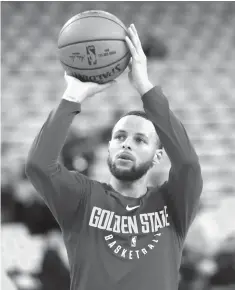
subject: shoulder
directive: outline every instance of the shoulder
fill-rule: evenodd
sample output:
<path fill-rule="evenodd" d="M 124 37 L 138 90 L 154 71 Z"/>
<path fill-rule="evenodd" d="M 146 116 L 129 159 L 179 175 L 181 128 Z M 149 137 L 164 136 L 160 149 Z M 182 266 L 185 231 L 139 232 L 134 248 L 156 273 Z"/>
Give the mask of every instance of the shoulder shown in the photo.
<path fill-rule="evenodd" d="M 84 187 L 85 187 L 92 193 L 97 193 L 97 192 L 110 190 L 108 184 L 92 179 L 92 178 L 85 175 L 77 171 L 71 171 L 75 178 L 78 183 L 80 184 L 82 183 Z"/>

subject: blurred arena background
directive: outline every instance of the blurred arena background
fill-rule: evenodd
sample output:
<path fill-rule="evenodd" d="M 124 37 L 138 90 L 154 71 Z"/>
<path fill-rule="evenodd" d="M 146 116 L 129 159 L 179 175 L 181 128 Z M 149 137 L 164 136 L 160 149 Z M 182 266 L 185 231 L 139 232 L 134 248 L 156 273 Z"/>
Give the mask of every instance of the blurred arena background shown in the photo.
<path fill-rule="evenodd" d="M 116 15 L 127 25 L 135 23 L 148 59 L 150 79 L 161 86 L 168 97 L 172 109 L 184 124 L 200 158 L 204 181 L 204 187 L 198 214 L 190 230 L 185 245 L 180 273 L 180 283 L 179 290 L 235 290 L 235 110 L 235 2 L 162 2 L 1 2 L 1 50 L 2 72 L 1 85 L 2 89 L 1 108 L 1 185 L 2 263 L 3 269 L 18 290 L 69 290 L 69 278 L 67 257 L 56 222 L 27 179 L 24 172 L 24 166 L 30 146 L 49 113 L 59 102 L 65 88 L 62 69 L 56 55 L 58 33 L 65 22 L 71 17 L 83 11 L 93 9 L 105 10 Z M 128 110 L 141 107 L 140 98 L 128 82 L 126 72 L 119 78 L 115 89 L 85 102 L 80 116 L 76 117 L 61 155 L 62 160 L 69 169 L 74 168 L 92 178 L 107 181 L 110 176 L 106 164 L 107 145 L 112 127 L 119 116 Z M 166 155 L 157 169 L 159 180 L 151 178 L 152 183 L 162 183 L 167 177 L 169 162 Z M 3 290 L 10 290 L 6 284 L 2 284 Z"/>

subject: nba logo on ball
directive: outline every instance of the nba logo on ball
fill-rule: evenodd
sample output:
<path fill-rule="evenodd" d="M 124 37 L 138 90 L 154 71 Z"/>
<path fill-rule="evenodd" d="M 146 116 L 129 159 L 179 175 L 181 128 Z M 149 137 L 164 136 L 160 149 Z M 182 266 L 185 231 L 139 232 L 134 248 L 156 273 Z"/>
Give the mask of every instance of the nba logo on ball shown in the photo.
<path fill-rule="evenodd" d="M 97 10 L 91 10 L 82 12 L 74 16 L 66 22 L 59 33 L 58 42 L 58 54 L 60 62 L 67 73 L 85 82 L 87 81 L 99 83 L 106 83 L 115 79 L 126 69 L 130 60 L 131 54 L 125 40 L 125 38 L 128 33 L 126 26 L 122 23 L 122 21 L 112 14 L 105 11 Z"/>
<path fill-rule="evenodd" d="M 91 46 L 87 46 L 86 48 L 88 60 L 88 64 L 91 65 L 95 65 L 97 64 L 96 51 L 95 46 L 93 45 L 89 45 Z"/>

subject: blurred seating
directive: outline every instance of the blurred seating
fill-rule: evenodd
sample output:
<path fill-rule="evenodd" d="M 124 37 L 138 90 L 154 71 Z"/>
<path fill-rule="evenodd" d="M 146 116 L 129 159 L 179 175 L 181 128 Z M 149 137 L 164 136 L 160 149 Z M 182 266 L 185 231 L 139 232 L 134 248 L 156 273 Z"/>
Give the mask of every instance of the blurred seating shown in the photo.
<path fill-rule="evenodd" d="M 168 97 L 171 108 L 184 124 L 200 158 L 204 181 L 203 195 L 201 200 L 203 209 L 211 210 L 228 197 L 235 197 L 235 156 L 234 152 L 235 144 L 235 85 L 234 80 L 235 70 L 233 65 L 235 56 L 234 30 L 235 24 L 235 2 L 120 2 L 117 6 L 116 2 L 3 2 L 1 16 L 2 30 L 2 100 L 2 169 L 5 189 L 4 198 L 5 221 L 14 219 L 9 210 L 17 206 L 11 201 L 12 197 L 6 198 L 7 186 L 14 179 L 14 191 L 18 200 L 26 190 L 26 196 L 32 189 L 26 185 L 27 181 L 21 180 L 22 168 L 33 140 L 49 113 L 59 101 L 64 90 L 63 71 L 56 54 L 58 34 L 64 23 L 72 16 L 85 10 L 94 9 L 105 10 L 114 14 L 126 24 L 135 23 L 143 45 L 149 57 L 149 68 L 150 78 L 154 83 L 162 86 L 163 90 Z M 108 182 L 109 172 L 106 165 L 107 149 L 107 139 L 118 116 L 129 110 L 142 108 L 141 99 L 127 81 L 127 72 L 124 72 L 113 90 L 108 90 L 106 94 L 98 95 L 83 104 L 81 114 L 74 120 L 73 129 L 80 134 L 82 139 L 95 144 L 94 155 L 89 169 L 86 164 L 82 167 L 90 177 Z M 38 206 L 29 228 L 34 228 L 34 221 L 40 222 L 36 227 L 36 232 L 41 231 L 47 232 L 49 228 L 56 228 L 52 221 L 45 227 L 39 216 L 45 210 Z M 165 155 L 157 171 L 159 175 L 158 182 L 163 182 L 167 177 L 170 164 L 168 159 Z M 157 53 L 151 47 L 151 41 L 156 42 L 161 41 Z M 225 206 L 221 215 L 226 217 L 227 208 Z M 27 217 L 33 216 L 28 207 Z M 76 160 L 69 160 L 76 167 Z M 218 272 L 212 283 L 220 276 Z M 214 235 L 220 233 L 214 231 L 210 237 Z M 204 227 L 209 227 L 209 221 Z M 223 220 L 223 227 L 227 226 Z M 167 54 L 162 53 L 167 49 Z M 161 59 L 157 56 L 165 56 Z"/>
<path fill-rule="evenodd" d="M 135 23 L 144 45 L 147 36 L 146 31 L 151 32 L 151 37 L 162 38 L 170 51 L 165 61 L 151 59 L 149 66 L 150 76 L 154 83 L 161 85 L 168 96 L 172 108 L 185 125 L 201 159 L 204 177 L 204 193 L 217 190 L 213 185 L 218 184 L 217 191 L 224 195 L 228 187 L 230 192 L 235 192 L 235 185 L 232 179 L 235 173 L 233 148 L 235 144 L 234 123 L 235 102 L 233 96 L 235 86 L 233 81 L 234 71 L 232 64 L 234 53 L 233 31 L 235 4 L 230 2 L 204 3 L 191 2 L 187 3 L 162 3 L 123 3 L 119 5 L 98 2 L 80 3 L 20 3 L 3 3 L 2 24 L 2 70 L 3 74 L 2 91 L 2 141 L 8 143 L 5 160 L 12 159 L 12 154 L 24 160 L 33 139 L 49 112 L 58 102 L 64 89 L 63 78 L 63 72 L 56 55 L 56 43 L 58 34 L 63 23 L 74 14 L 89 9 L 103 9 L 115 14 L 127 25 L 131 22 Z M 117 110 L 124 111 L 133 107 L 141 107 L 138 97 L 125 79 L 125 73 L 120 79 L 117 90 L 108 93 L 112 96 L 101 97 L 84 104 L 84 112 L 74 126 L 82 126 L 81 130 L 88 133 L 88 125 L 90 130 L 100 130 L 107 125 L 109 120 L 114 121 L 112 117 Z M 93 119 L 100 120 L 94 128 L 90 128 Z M 167 167 L 162 172 L 163 176 L 168 171 Z M 102 108 L 98 111 L 92 108 Z M 106 163 L 102 166 L 104 172 Z M 213 178 L 211 172 L 216 172 Z M 107 120 L 102 121 L 105 115 Z"/>

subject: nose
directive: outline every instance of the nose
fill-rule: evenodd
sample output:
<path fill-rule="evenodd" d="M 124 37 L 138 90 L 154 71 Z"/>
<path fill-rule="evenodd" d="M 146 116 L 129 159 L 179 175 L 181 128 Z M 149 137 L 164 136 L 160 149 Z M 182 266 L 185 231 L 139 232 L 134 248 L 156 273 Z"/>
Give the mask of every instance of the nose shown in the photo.
<path fill-rule="evenodd" d="M 131 143 L 129 139 L 130 138 L 126 138 L 122 145 L 123 150 L 124 149 L 128 149 L 131 150 L 131 146 L 132 148 Z"/>

